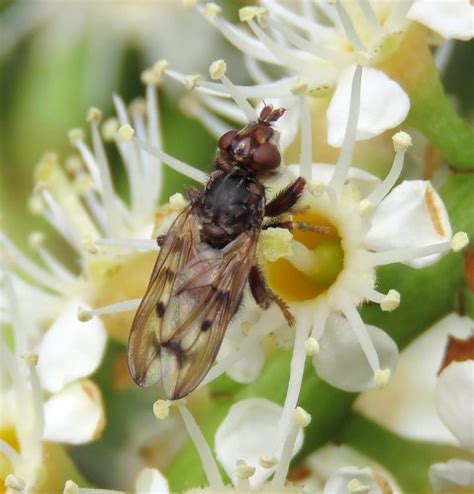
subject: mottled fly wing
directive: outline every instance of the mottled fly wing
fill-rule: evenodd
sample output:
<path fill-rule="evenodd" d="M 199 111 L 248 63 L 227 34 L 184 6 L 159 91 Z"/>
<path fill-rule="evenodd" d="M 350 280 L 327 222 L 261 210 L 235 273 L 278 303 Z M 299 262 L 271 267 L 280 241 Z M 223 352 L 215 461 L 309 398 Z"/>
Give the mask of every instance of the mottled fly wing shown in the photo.
<path fill-rule="evenodd" d="M 161 349 L 161 376 L 164 393 L 170 399 L 178 399 L 187 395 L 196 388 L 208 372 L 214 361 L 220 347 L 227 327 L 239 306 L 250 269 L 255 260 L 255 252 L 259 230 L 250 230 L 241 234 L 222 250 L 214 249 L 206 244 L 200 244 L 196 250 L 195 254 L 177 276 L 173 292 L 163 318 L 160 335 Z"/>
<path fill-rule="evenodd" d="M 199 232 L 199 218 L 193 206 L 189 205 L 176 219 L 167 233 L 154 266 L 146 292 L 136 313 L 132 325 L 128 345 L 128 366 L 132 378 L 139 386 L 148 386 L 157 382 L 161 376 L 160 363 L 160 331 L 164 313 L 169 303 L 177 275 L 194 255 L 196 247 L 200 243 Z"/>

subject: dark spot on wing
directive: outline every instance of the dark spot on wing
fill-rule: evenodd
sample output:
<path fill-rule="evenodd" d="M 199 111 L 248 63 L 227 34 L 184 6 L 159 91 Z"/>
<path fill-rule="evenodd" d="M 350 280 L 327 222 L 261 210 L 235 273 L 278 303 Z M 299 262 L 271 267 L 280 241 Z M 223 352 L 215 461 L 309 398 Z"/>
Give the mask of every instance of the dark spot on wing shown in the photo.
<path fill-rule="evenodd" d="M 157 314 L 160 318 L 163 317 L 164 313 L 165 313 L 166 307 L 164 303 L 160 301 L 156 305 L 156 312 Z"/>
<path fill-rule="evenodd" d="M 168 268 L 164 273 L 164 275 L 167 281 L 169 281 L 173 279 L 175 275 L 175 272 L 172 270 Z"/>
<path fill-rule="evenodd" d="M 201 325 L 201 331 L 206 332 L 204 331 L 208 331 L 211 327 L 212 325 L 212 321 L 208 320 L 204 320 L 202 324 Z"/>

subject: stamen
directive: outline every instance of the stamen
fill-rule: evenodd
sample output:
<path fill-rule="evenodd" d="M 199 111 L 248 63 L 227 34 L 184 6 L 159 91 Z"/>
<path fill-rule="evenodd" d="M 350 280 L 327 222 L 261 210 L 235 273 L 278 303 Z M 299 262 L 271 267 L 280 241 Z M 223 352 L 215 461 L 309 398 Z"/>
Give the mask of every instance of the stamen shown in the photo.
<path fill-rule="evenodd" d="M 184 404 L 178 403 L 178 408 L 186 428 L 198 452 L 211 489 L 218 490 L 222 490 L 224 485 L 216 463 L 213 457 L 209 446 L 193 417 Z"/>
<path fill-rule="evenodd" d="M 156 240 L 152 239 L 121 239 L 104 238 L 95 240 L 94 244 L 98 246 L 115 247 L 129 249 L 135 249 L 143 251 L 155 251 L 159 250 Z"/>
<path fill-rule="evenodd" d="M 378 266 L 390 264 L 398 262 L 404 262 L 424 257 L 431 255 L 444 253 L 449 251 L 452 247 L 451 242 L 448 241 L 421 247 L 412 247 L 400 248 L 377 252 L 370 253 L 370 261 L 373 266 Z"/>
<path fill-rule="evenodd" d="M 388 18 L 384 24 L 386 29 L 390 32 L 399 31 L 404 28 L 404 22 L 406 22 L 406 17 L 413 4 L 415 0 L 398 0 L 392 7 Z"/>
<path fill-rule="evenodd" d="M 26 482 L 22 478 L 18 477 L 13 474 L 9 474 L 6 478 L 5 480 L 5 484 L 4 484 L 8 491 L 14 491 L 23 492 L 26 487 Z"/>
<path fill-rule="evenodd" d="M 226 77 L 225 73 L 227 68 L 225 62 L 222 60 L 217 60 L 211 64 L 209 71 L 212 79 L 220 79 L 226 90 L 232 97 L 236 103 L 245 114 L 249 121 L 254 121 L 258 119 L 258 116 L 255 111 L 245 98 L 239 91 L 237 87 Z"/>
<path fill-rule="evenodd" d="M 196 118 L 208 131 L 211 135 L 218 139 L 229 129 L 228 125 L 218 118 L 212 113 L 206 110 L 199 102 L 194 99 L 188 98 L 184 98 L 180 103 L 181 108 L 186 115 L 192 118 Z"/>
<path fill-rule="evenodd" d="M 290 374 L 286 397 L 278 426 L 278 436 L 277 455 L 283 446 L 283 442 L 289 432 L 289 428 L 292 414 L 294 411 L 298 401 L 303 377 L 306 356 L 305 347 L 305 341 L 308 337 L 311 329 L 311 325 L 310 314 L 306 314 L 304 319 L 300 320 L 296 328 L 296 332 L 292 358 L 290 366 Z"/>
<path fill-rule="evenodd" d="M 325 327 L 327 319 L 329 315 L 329 307 L 325 304 L 321 304 L 315 312 L 313 322 L 313 329 L 311 335 L 316 341 L 319 341 L 324 332 Z"/>
<path fill-rule="evenodd" d="M 5 259 L 3 253 L 0 254 L 0 266 L 3 284 L 3 290 L 7 303 L 12 324 L 14 337 L 14 348 L 17 355 L 19 355 L 25 351 L 26 351 L 27 347 L 26 337 L 23 325 L 22 316 L 10 273 Z M 5 237 L 0 235 L 0 246 L 5 245 Z"/>
<path fill-rule="evenodd" d="M 387 368 L 382 370 L 381 369 L 377 370 L 374 374 L 373 381 L 375 385 L 378 389 L 383 389 L 388 383 L 390 379 L 391 373 L 391 369 Z"/>
<path fill-rule="evenodd" d="M 411 146 L 411 137 L 404 132 L 399 132 L 392 137 L 396 153 L 391 169 L 385 178 L 382 183 L 378 184 L 376 188 L 372 192 L 366 199 L 375 206 L 386 196 L 395 184 L 401 173 L 403 166 L 405 153 L 409 146 Z"/>
<path fill-rule="evenodd" d="M 300 175 L 308 182 L 312 182 L 312 140 L 311 117 L 310 110 L 308 102 L 308 98 L 306 94 L 299 95 L 300 114 L 301 124 L 301 140 L 300 163 Z"/>
<path fill-rule="evenodd" d="M 245 33 L 242 29 L 235 27 L 232 23 L 228 22 L 219 16 L 210 16 L 206 15 L 203 7 L 198 5 L 197 9 L 213 26 L 219 30 L 224 37 L 240 51 L 252 57 L 268 63 L 280 65 L 280 63 L 264 45 L 254 38 Z"/>
<path fill-rule="evenodd" d="M 153 412 L 156 418 L 160 420 L 163 420 L 169 417 L 169 411 L 171 404 L 171 402 L 167 400 L 162 400 L 160 399 L 155 402 L 153 406 Z"/>
<path fill-rule="evenodd" d="M 280 459 L 274 476 L 272 480 L 272 488 L 276 490 L 283 488 L 288 472 L 297 437 L 299 430 L 309 425 L 311 421 L 311 417 L 303 408 L 297 407 L 293 413 L 293 420 L 292 425 L 285 440 Z"/>
<path fill-rule="evenodd" d="M 37 250 L 42 260 L 46 264 L 50 271 L 60 278 L 65 281 L 73 281 L 77 278 L 61 263 L 57 260 L 43 244 L 44 240 L 44 235 L 40 232 L 32 232 L 29 237 L 29 243 L 31 247 Z"/>
<path fill-rule="evenodd" d="M 302 243 L 292 238 L 291 243 L 291 254 L 283 257 L 290 262 L 294 267 L 303 273 L 307 273 L 308 274 L 314 272 L 317 268 L 318 259 L 316 257 L 313 252 L 309 249 Z"/>
<path fill-rule="evenodd" d="M 228 119 L 244 125 L 248 124 L 248 120 L 244 112 L 233 102 L 227 100 L 220 97 L 213 97 L 206 95 L 201 95 L 201 98 L 206 107 L 212 110 L 213 112 L 218 114 Z"/>
<path fill-rule="evenodd" d="M 34 263 L 18 250 L 14 244 L 4 235 L 0 235 L 0 240 L 3 244 L 6 254 L 10 257 L 17 268 L 41 286 L 49 288 L 60 293 L 63 289 L 63 285 L 57 278 L 47 271 Z"/>
<path fill-rule="evenodd" d="M 355 285 L 358 292 L 365 298 L 380 305 L 382 311 L 393 311 L 399 306 L 400 302 L 400 293 L 395 290 L 390 289 L 387 294 L 380 293 L 372 288 L 361 281 L 357 280 L 351 280 L 351 284 Z"/>
<path fill-rule="evenodd" d="M 95 316 L 111 314 L 136 310 L 139 306 L 141 302 L 141 299 L 133 299 L 93 309 L 85 309 L 82 307 L 78 307 L 77 316 L 78 320 L 82 322 L 86 322 L 90 320 Z"/>
<path fill-rule="evenodd" d="M 342 146 L 329 187 L 332 188 L 338 193 L 345 182 L 352 159 L 356 139 L 357 129 L 360 107 L 362 69 L 362 65 L 357 65 L 355 69 L 352 81 L 349 111 L 346 129 Z"/>
<path fill-rule="evenodd" d="M 340 302 L 341 309 L 348 321 L 355 334 L 373 372 L 376 373 L 380 368 L 379 358 L 373 343 L 367 331 L 367 329 L 358 311 L 348 297 L 343 297 Z"/>
<path fill-rule="evenodd" d="M 179 160 L 135 137 L 132 137 L 132 141 L 139 147 L 145 150 L 168 165 L 169 167 L 182 174 L 200 183 L 204 183 L 208 180 L 208 175 L 201 171 Z"/>
<path fill-rule="evenodd" d="M 358 0 L 360 6 L 362 10 L 370 28 L 374 31 L 378 31 L 381 27 L 379 20 L 373 9 L 371 5 L 370 0 Z"/>
<path fill-rule="evenodd" d="M 24 358 L 29 368 L 30 373 L 31 391 L 33 400 L 34 412 L 34 424 L 32 430 L 29 431 L 32 436 L 35 437 L 37 442 L 41 442 L 44 430 L 44 407 L 42 395 L 42 390 L 37 372 L 35 367 L 39 356 L 33 354 L 33 358 Z"/>
<path fill-rule="evenodd" d="M 250 490 L 250 485 L 249 478 L 255 474 L 256 468 L 249 465 L 243 460 L 239 460 L 237 463 L 237 466 L 234 472 L 237 478 L 237 484 L 236 486 L 238 490 Z"/>
<path fill-rule="evenodd" d="M 265 84 L 270 82 L 271 80 L 264 71 L 259 64 L 258 60 L 254 58 L 244 54 L 244 61 L 247 71 L 253 80 L 261 84 Z"/>
<path fill-rule="evenodd" d="M 4 440 L 0 439 L 0 453 L 1 453 L 6 456 L 11 464 L 14 468 L 17 466 L 21 459 L 19 454 L 7 443 Z"/>
<path fill-rule="evenodd" d="M 352 45 L 355 51 L 365 51 L 366 49 L 361 41 L 351 20 L 349 16 L 345 10 L 340 0 L 336 0 L 335 3 L 336 9 L 348 40 Z"/>

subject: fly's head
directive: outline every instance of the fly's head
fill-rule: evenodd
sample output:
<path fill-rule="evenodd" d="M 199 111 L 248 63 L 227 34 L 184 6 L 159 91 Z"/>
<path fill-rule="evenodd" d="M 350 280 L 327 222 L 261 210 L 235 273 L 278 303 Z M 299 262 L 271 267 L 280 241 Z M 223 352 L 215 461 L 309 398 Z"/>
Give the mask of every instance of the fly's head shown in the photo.
<path fill-rule="evenodd" d="M 258 121 L 250 122 L 247 126 L 240 130 L 231 130 L 225 133 L 220 139 L 218 144 L 220 152 L 224 154 L 233 165 L 249 169 L 257 173 L 270 172 L 276 169 L 281 163 L 281 156 L 276 141 L 275 129 L 272 127 L 272 123 L 279 119 L 284 113 L 286 109 L 280 108 L 274 109 L 272 105 L 266 105 L 261 112 Z"/>

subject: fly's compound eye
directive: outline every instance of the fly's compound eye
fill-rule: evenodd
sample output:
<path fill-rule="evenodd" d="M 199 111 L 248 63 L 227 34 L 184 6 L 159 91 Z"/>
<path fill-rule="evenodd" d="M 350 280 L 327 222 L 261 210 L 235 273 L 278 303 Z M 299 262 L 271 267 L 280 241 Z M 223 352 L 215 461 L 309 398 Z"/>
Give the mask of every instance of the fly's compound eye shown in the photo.
<path fill-rule="evenodd" d="M 223 134 L 219 140 L 218 145 L 219 148 L 224 151 L 228 151 L 235 136 L 237 135 L 238 131 L 236 130 L 231 130 Z"/>
<path fill-rule="evenodd" d="M 260 145 L 256 150 L 253 155 L 253 161 L 256 169 L 261 170 L 271 170 L 276 168 L 280 165 L 281 161 L 281 156 L 279 150 L 275 144 L 268 142 Z"/>

